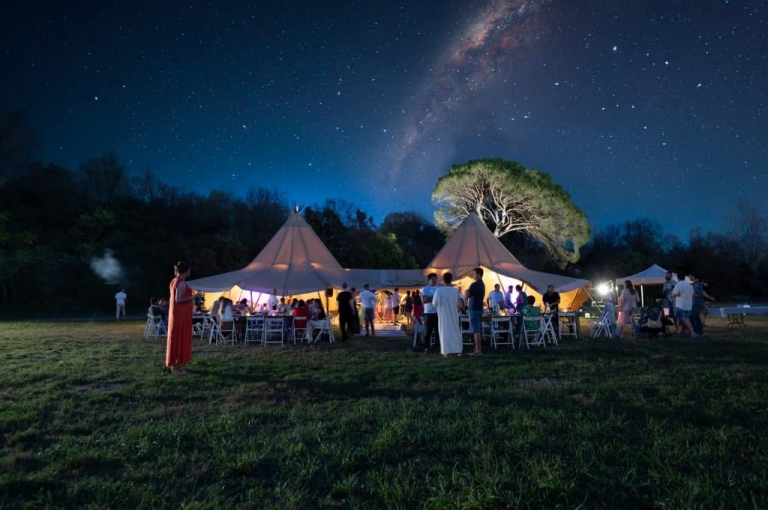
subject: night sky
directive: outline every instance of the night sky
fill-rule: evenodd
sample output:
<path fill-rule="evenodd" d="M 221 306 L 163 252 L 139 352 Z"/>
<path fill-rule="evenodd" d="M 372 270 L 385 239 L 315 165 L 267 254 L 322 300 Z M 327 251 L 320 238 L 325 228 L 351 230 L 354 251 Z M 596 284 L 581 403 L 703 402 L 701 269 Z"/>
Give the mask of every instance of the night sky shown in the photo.
<path fill-rule="evenodd" d="M 553 175 L 596 227 L 646 216 L 660 222 L 664 230 L 685 238 L 693 226 L 721 232 L 724 217 L 740 197 L 763 205 L 768 187 L 768 2 L 711 0 L 665 1 L 598 0 L 543 1 L 300 1 L 164 2 L 160 1 L 70 2 L 32 1 L 0 2 L 0 108 L 22 107 L 43 143 L 40 158 L 75 169 L 84 161 L 113 149 L 131 173 L 150 168 L 165 182 L 206 195 L 214 187 L 241 195 L 252 185 L 279 190 L 289 203 L 320 204 L 327 198 L 346 198 L 381 222 L 388 212 L 414 210 L 432 219 L 431 190 L 451 165 L 488 157 L 511 159 Z"/>

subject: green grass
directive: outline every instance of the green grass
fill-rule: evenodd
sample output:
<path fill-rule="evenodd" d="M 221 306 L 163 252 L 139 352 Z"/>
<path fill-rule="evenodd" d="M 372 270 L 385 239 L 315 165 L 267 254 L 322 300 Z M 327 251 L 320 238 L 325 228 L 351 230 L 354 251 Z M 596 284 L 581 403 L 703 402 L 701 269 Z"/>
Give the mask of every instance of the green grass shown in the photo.
<path fill-rule="evenodd" d="M 143 323 L 0 323 L 0 505 L 4 508 L 225 508 L 462 508 L 567 507 L 764 508 L 768 502 L 768 411 L 768 319 L 749 317 L 747 329 L 727 330 L 722 319 L 710 318 L 707 336 L 700 340 L 565 340 L 560 347 L 527 351 L 487 348 L 485 357 L 444 358 L 410 352 L 408 339 L 356 339 L 344 345 L 271 347 L 211 346 L 196 339 L 188 375 L 174 376 L 163 370 L 165 343 L 142 339 Z"/>

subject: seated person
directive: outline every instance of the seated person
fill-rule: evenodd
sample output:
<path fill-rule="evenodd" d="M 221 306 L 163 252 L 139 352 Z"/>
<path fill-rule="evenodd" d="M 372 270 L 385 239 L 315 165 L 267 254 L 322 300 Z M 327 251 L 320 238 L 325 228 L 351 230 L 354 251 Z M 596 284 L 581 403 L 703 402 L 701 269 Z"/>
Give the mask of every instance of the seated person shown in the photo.
<path fill-rule="evenodd" d="M 232 300 L 222 296 L 220 299 L 220 305 L 218 311 L 218 321 L 220 329 L 224 330 L 228 330 L 232 329 L 232 323 L 234 320 L 234 309 Z"/>
<path fill-rule="evenodd" d="M 327 317 L 326 313 L 319 298 L 312 301 L 311 316 L 308 327 L 311 336 L 313 335 L 312 331 L 316 329 L 322 329 L 325 325 Z"/>
<path fill-rule="evenodd" d="M 292 313 L 294 325 L 297 328 L 306 328 L 309 318 L 309 310 L 304 300 L 299 300 L 296 307 L 293 309 Z"/>
<path fill-rule="evenodd" d="M 158 305 L 159 299 L 155 297 L 150 297 L 150 305 L 148 309 L 148 314 L 155 318 L 162 317 L 160 306 Z"/>
<path fill-rule="evenodd" d="M 287 306 L 285 297 L 280 297 L 280 302 L 277 307 L 277 313 L 282 315 L 286 313 L 287 311 L 288 306 Z"/>
<path fill-rule="evenodd" d="M 464 299 L 460 297 L 458 302 L 457 304 L 458 314 L 461 316 L 466 316 L 468 315 L 466 307 L 466 303 Z"/>
<path fill-rule="evenodd" d="M 248 303 L 247 299 L 243 298 L 240 302 L 239 301 L 235 308 L 235 313 L 241 315 L 245 315 L 249 313 L 250 313 L 250 307 Z"/>
<path fill-rule="evenodd" d="M 523 308 L 522 312 L 526 329 L 537 330 L 540 328 L 541 318 L 541 308 L 535 305 L 535 297 L 531 295 L 527 297 L 527 302 L 525 307 Z"/>

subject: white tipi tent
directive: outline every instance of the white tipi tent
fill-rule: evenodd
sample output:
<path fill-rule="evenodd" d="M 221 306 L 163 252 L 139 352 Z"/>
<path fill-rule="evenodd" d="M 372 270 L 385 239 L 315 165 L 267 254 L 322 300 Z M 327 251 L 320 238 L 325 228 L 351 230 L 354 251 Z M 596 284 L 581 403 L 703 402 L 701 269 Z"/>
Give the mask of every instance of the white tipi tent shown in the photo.
<path fill-rule="evenodd" d="M 345 272 L 314 231 L 297 210 L 288 219 L 251 263 L 242 269 L 189 281 L 188 284 L 195 290 L 210 292 L 227 292 L 239 287 L 240 291 L 271 293 L 272 289 L 277 289 L 280 296 L 292 296 L 324 290 L 332 286 L 339 287 L 345 278 Z"/>
<path fill-rule="evenodd" d="M 584 289 L 592 284 L 587 280 L 578 279 L 531 270 L 524 267 L 493 234 L 476 214 L 471 213 L 462 222 L 445 245 L 430 263 L 424 274 L 434 272 L 440 274 L 446 271 L 451 271 L 458 286 L 465 288 L 469 285 L 469 276 L 475 267 L 482 267 L 486 270 L 483 279 L 486 284 L 486 290 L 490 291 L 495 283 L 499 283 L 504 290 L 510 284 L 522 284 L 527 294 L 537 295 L 537 303 L 541 303 L 541 294 L 545 292 L 548 285 L 554 285 L 555 289 L 561 296 L 561 307 L 573 310 L 578 308 L 589 296 Z"/>

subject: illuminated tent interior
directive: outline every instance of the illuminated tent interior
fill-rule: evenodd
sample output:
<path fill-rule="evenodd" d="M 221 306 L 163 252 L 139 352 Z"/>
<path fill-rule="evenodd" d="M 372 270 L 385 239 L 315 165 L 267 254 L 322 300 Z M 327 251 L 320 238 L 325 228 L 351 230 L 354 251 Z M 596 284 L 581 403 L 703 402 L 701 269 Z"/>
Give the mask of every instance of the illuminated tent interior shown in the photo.
<path fill-rule="evenodd" d="M 431 262 L 422 274 L 437 273 L 439 277 L 448 270 L 454 274 L 454 283 L 463 292 L 472 283 L 472 273 L 475 267 L 482 267 L 484 271 L 483 281 L 486 287 L 486 296 L 498 282 L 503 291 L 510 285 L 521 284 L 525 292 L 536 297 L 536 304 L 542 304 L 541 297 L 548 285 L 552 284 L 561 297 L 561 310 L 577 310 L 589 297 L 587 290 L 591 285 L 590 281 L 526 269 L 490 231 L 478 215 L 472 213 L 465 218 L 444 246 Z"/>

